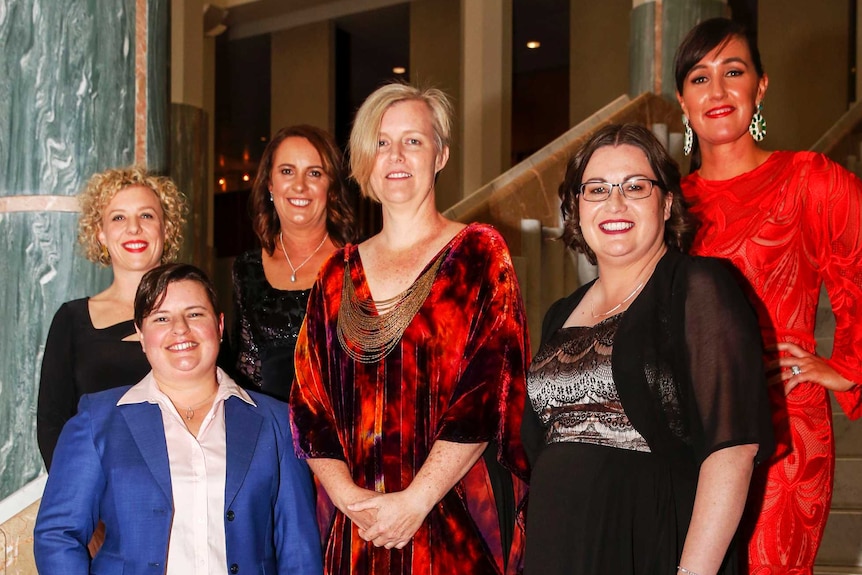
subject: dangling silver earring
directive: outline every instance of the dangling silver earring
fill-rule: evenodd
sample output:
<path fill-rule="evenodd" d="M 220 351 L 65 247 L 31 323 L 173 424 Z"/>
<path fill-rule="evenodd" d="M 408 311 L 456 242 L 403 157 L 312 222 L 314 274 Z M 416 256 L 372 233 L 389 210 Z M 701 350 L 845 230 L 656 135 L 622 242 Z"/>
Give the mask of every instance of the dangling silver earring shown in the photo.
<path fill-rule="evenodd" d="M 757 104 L 757 108 L 752 118 L 749 128 L 749 132 L 754 140 L 757 142 L 761 142 L 766 136 L 766 122 L 762 114 L 762 102 Z"/>
<path fill-rule="evenodd" d="M 690 125 L 689 120 L 686 115 L 682 115 L 682 119 L 684 126 L 684 141 L 683 150 L 685 155 L 687 156 L 691 154 L 693 146 L 693 131 Z"/>
<path fill-rule="evenodd" d="M 270 202 L 274 202 L 274 198 L 272 193 L 270 190 L 269 196 Z"/>

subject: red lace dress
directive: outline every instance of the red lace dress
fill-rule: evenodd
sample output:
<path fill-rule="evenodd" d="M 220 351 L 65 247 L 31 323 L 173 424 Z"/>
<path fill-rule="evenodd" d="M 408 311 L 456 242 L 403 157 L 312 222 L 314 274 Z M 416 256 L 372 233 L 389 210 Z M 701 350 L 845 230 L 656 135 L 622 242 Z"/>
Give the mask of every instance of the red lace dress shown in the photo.
<path fill-rule="evenodd" d="M 332 575 L 387 574 L 414 575 L 495 575 L 505 572 L 500 523 L 492 485 L 495 472 L 509 476 L 516 502 L 523 502 L 529 470 L 520 439 L 520 419 L 523 411 L 528 352 L 524 316 L 517 280 L 503 238 L 492 227 L 475 223 L 463 229 L 441 252 L 442 262 L 428 296 L 392 351 L 376 363 L 355 362 L 342 348 L 336 331 L 345 269 L 349 271 L 358 299 L 371 297 L 357 246 L 349 245 L 335 253 L 322 267 L 317 284 L 312 288 L 306 320 L 299 334 L 295 359 L 296 379 L 290 398 L 297 451 L 304 457 L 325 457 L 346 461 L 356 485 L 383 493 L 405 490 L 421 467 L 436 440 L 470 443 L 490 441 L 501 467 L 482 458 L 432 510 L 404 550 L 379 548 L 360 538 L 354 524 L 339 511 L 320 529 L 326 539 L 325 572 Z M 506 572 L 515 573 L 522 567 L 523 513 L 515 528 L 512 514 L 509 529 L 514 528 Z"/>
<path fill-rule="evenodd" d="M 695 172 L 683 180 L 683 192 L 702 223 L 692 253 L 727 259 L 741 272 L 749 294 L 756 308 L 765 345 L 788 340 L 813 353 L 815 317 L 821 283 L 826 285 L 837 323 L 830 365 L 841 375 L 857 384 L 850 391 L 834 395 L 850 419 L 862 415 L 862 280 L 862 181 L 822 155 L 808 152 L 775 152 L 757 169 L 726 181 L 706 181 Z M 769 389 L 778 450 L 769 465 L 756 469 L 748 512 L 750 574 L 811 574 L 830 508 L 834 467 L 834 442 L 828 391 L 820 385 L 803 383 L 785 397 L 780 386 Z"/>

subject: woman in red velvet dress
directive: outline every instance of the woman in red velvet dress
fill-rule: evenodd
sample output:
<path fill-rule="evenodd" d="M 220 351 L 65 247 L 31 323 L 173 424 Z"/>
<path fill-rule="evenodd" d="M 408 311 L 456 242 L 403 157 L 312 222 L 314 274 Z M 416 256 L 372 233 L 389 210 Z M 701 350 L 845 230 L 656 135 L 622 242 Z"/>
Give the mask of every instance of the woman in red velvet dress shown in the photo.
<path fill-rule="evenodd" d="M 768 84 L 755 43 L 742 27 L 727 19 L 711 19 L 692 29 L 677 51 L 675 67 L 677 96 L 693 137 L 696 170 L 683 181 L 683 191 L 702 224 L 692 252 L 727 259 L 741 272 L 758 313 L 769 361 L 773 418 L 778 448 L 771 464 L 762 470 L 749 500 L 749 564 L 752 575 L 779 573 L 810 574 L 828 516 L 833 488 L 834 448 L 829 390 L 852 420 L 862 415 L 862 184 L 859 179 L 820 154 L 805 152 L 769 152 L 758 146 L 765 130 L 761 106 Z M 821 283 L 826 285 L 837 321 L 832 356 L 824 359 L 815 353 L 814 325 Z"/>
<path fill-rule="evenodd" d="M 404 84 L 390 84 L 376 90 L 358 111 L 350 141 L 352 174 L 365 194 L 382 205 L 382 232 L 357 245 L 347 244 L 324 263 L 309 298 L 308 312 L 295 349 L 296 378 L 290 399 L 297 451 L 304 457 L 336 507 L 333 517 L 320 528 L 326 540 L 325 571 L 330 574 L 494 575 L 521 571 L 524 522 L 514 513 L 524 498 L 528 469 L 519 434 L 528 353 L 523 308 L 511 260 L 502 237 L 490 225 L 465 225 L 444 218 L 435 207 L 434 180 L 448 160 L 451 108 L 445 95 L 436 90 L 420 90 Z"/>

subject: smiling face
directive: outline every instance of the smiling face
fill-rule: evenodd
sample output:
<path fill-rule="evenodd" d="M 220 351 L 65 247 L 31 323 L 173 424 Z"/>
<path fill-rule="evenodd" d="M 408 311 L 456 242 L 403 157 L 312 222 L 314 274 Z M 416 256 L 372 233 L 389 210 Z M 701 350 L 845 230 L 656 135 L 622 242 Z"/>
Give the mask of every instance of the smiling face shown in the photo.
<path fill-rule="evenodd" d="M 273 167 L 270 177 L 269 187 L 282 229 L 288 229 L 292 226 L 325 229 L 326 221 L 327 197 L 331 182 L 330 176 L 326 172 L 319 152 L 307 139 L 300 137 L 288 137 L 278 147 L 273 156 Z"/>
<path fill-rule="evenodd" d="M 654 186 L 650 197 L 630 201 L 621 195 L 620 188 L 615 186 L 609 198 L 600 202 L 589 202 L 580 197 L 578 204 L 580 225 L 584 240 L 595 254 L 599 265 L 629 265 L 649 258 L 664 247 L 664 223 L 670 216 L 672 194 L 663 192 L 658 186 Z M 597 149 L 592 155 L 583 173 L 583 182 L 600 181 L 615 184 L 637 178 L 658 179 L 645 154 L 639 147 L 626 144 L 615 146 L 605 146 Z"/>
<path fill-rule="evenodd" d="M 165 240 L 165 231 L 163 210 L 158 197 L 152 190 L 144 186 L 131 186 L 117 192 L 102 212 L 101 229 L 98 234 L 98 241 L 106 247 L 111 257 L 111 264 L 115 270 L 146 271 L 160 264 Z"/>
<path fill-rule="evenodd" d="M 139 329 L 142 346 L 156 378 L 160 382 L 192 381 L 214 376 L 223 328 L 223 317 L 215 312 L 204 288 L 198 281 L 182 280 L 168 284 L 163 301 L 144 318 Z"/>
<path fill-rule="evenodd" d="M 687 73 L 681 93 L 677 97 L 684 113 L 689 119 L 701 146 L 713 146 L 736 141 L 742 138 L 749 138 L 748 127 L 758 104 L 762 100 L 768 85 L 767 76 L 758 76 L 747 42 L 734 35 L 724 44 L 717 47 L 706 55 Z"/>
<path fill-rule="evenodd" d="M 435 141 L 431 110 L 424 102 L 417 100 L 405 100 L 393 104 L 383 115 L 378 136 L 378 148 L 369 183 L 376 196 L 384 206 L 411 203 L 419 204 L 430 199 L 433 203 L 434 180 L 436 173 L 444 167 L 448 159 L 449 150 L 447 146 L 438 152 Z"/>

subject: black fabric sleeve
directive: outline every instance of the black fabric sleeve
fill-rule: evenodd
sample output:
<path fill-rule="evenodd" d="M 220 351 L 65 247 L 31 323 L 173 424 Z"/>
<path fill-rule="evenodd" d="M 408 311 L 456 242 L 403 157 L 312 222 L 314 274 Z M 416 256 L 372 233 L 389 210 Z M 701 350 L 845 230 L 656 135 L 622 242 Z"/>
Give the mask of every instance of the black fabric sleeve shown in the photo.
<path fill-rule="evenodd" d="M 234 315 L 233 326 L 230 339 L 232 355 L 235 363 L 233 369 L 236 381 L 244 387 L 259 390 L 262 382 L 260 363 L 259 348 L 254 339 L 249 317 L 251 311 L 246 308 L 245 296 L 243 290 L 247 265 L 243 265 L 243 255 L 235 261 L 233 269 Z"/>
<path fill-rule="evenodd" d="M 74 332 L 74 316 L 69 302 L 62 305 L 56 313 L 52 321 L 47 338 L 42 363 L 37 408 L 37 441 L 46 469 L 50 470 L 53 453 L 64 424 L 76 413 L 77 403 L 73 344 Z"/>
<path fill-rule="evenodd" d="M 766 392 L 765 372 L 762 358 L 763 348 L 755 312 L 731 275 L 715 260 L 697 258 L 691 263 L 686 292 L 684 329 L 691 385 L 691 400 L 696 408 L 687 411 L 698 418 L 690 424 L 695 432 L 696 454 L 701 462 L 714 451 L 735 445 L 759 444 L 757 461 L 763 461 L 771 454 L 773 442 Z"/>

